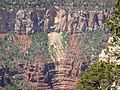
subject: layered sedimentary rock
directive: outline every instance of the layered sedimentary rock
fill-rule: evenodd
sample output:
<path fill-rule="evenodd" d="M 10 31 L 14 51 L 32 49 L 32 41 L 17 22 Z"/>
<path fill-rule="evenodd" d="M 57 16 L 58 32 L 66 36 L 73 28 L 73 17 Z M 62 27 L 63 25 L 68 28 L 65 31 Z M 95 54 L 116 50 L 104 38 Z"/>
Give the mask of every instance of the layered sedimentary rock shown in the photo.
<path fill-rule="evenodd" d="M 97 11 L 88 11 L 90 12 L 83 11 L 75 12 L 71 10 L 65 10 L 59 7 L 54 7 L 46 10 L 45 8 L 41 9 L 36 9 L 30 10 L 26 9 L 16 10 L 8 10 L 10 11 L 0 9 L 0 33 L 6 33 L 9 31 L 14 30 L 20 35 L 17 35 L 14 39 L 14 41 L 16 41 L 18 37 L 22 44 L 20 45 L 21 52 L 26 52 L 26 51 L 30 46 L 32 42 L 28 42 L 29 40 L 30 39 L 26 36 L 29 34 L 42 31 L 48 32 L 48 43 L 49 49 L 48 47 L 53 62 L 49 62 L 42 65 L 36 65 L 41 62 L 39 62 L 31 64 L 23 65 L 25 67 L 21 67 L 21 64 L 18 65 L 18 70 L 22 68 L 26 72 L 21 72 L 17 71 L 16 76 L 19 75 L 23 75 L 23 77 L 29 81 L 31 86 L 32 86 L 37 90 L 75 90 L 75 86 L 77 82 L 78 75 L 80 71 L 84 71 L 87 67 L 88 66 L 87 62 L 82 60 L 87 60 L 85 53 L 82 50 L 79 43 L 78 42 L 76 37 L 74 34 L 82 32 L 84 34 L 89 27 L 92 30 L 97 29 L 97 27 L 101 27 L 105 26 L 103 25 L 105 21 L 108 17 L 109 12 Z M 63 38 L 61 34 L 61 32 L 65 32 L 70 35 L 72 35 L 71 37 L 70 44 L 67 51 L 65 52 L 63 48 Z"/>
<path fill-rule="evenodd" d="M 16 13 L 15 24 L 15 28 L 14 28 L 16 32 L 17 30 L 18 34 L 27 34 L 32 30 L 33 26 L 33 24 L 36 22 L 32 23 L 31 15 L 31 11 L 27 10 L 20 10 Z"/>
<path fill-rule="evenodd" d="M 60 61 L 56 66 L 56 67 L 60 67 L 55 70 L 57 70 L 54 78 L 53 79 L 54 83 L 53 84 L 53 90 L 74 90 L 75 88 L 75 86 L 77 83 L 79 72 L 80 74 L 81 63 L 82 62 L 78 61 L 78 59 L 82 61 L 82 59 L 85 59 L 84 54 L 82 55 L 79 54 L 80 47 L 76 45 L 78 45 L 78 42 L 75 36 L 72 36 L 71 40 L 70 41 L 70 45 L 66 55 L 65 59 Z"/>
<path fill-rule="evenodd" d="M 22 89 L 23 90 L 27 88 L 30 90 L 53 90 L 52 80 L 55 75 L 54 68 L 55 70 L 55 66 L 53 62 L 43 63 L 45 64 L 38 62 L 40 61 L 33 62 L 32 64 L 19 61 L 18 61 L 15 63 L 16 67 L 16 74 L 14 70 L 13 74 L 14 72 L 15 74 L 14 73 L 13 77 L 15 80 L 19 80 L 20 82 L 18 83 L 19 89 Z"/>
<path fill-rule="evenodd" d="M 110 13 L 109 12 L 101 11 L 88 11 L 90 12 L 82 11 L 76 12 L 68 10 L 68 11 L 65 10 L 61 8 L 56 6 L 57 7 L 51 8 L 46 10 L 45 8 L 39 9 L 31 9 L 33 10 L 26 9 L 16 10 L 12 9 L 8 10 L 0 9 L 0 18 L 1 22 L 0 27 L 0 32 L 2 33 L 6 33 L 11 30 L 15 30 L 18 31 L 18 34 L 28 34 L 33 33 L 37 31 L 43 31 L 43 30 L 48 32 L 59 31 L 66 32 L 66 31 L 71 34 L 75 33 L 76 31 L 78 32 L 85 31 L 87 28 L 96 29 L 96 28 L 101 26 L 102 27 L 105 21 L 108 17 Z"/>

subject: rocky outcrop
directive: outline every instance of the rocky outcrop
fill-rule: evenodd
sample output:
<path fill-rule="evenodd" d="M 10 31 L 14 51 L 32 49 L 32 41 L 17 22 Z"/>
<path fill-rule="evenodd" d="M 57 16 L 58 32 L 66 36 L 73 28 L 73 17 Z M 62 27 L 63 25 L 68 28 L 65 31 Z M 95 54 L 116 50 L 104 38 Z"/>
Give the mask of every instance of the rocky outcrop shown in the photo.
<path fill-rule="evenodd" d="M 8 29 L 8 15 L 7 17 L 8 14 L 6 10 L 4 10 L 0 9 L 0 31 L 3 33 L 7 33 Z"/>
<path fill-rule="evenodd" d="M 33 33 L 37 31 L 43 31 L 43 30 L 48 32 L 59 31 L 66 32 L 72 34 L 78 32 L 84 31 L 89 28 L 94 29 L 101 26 L 102 28 L 105 21 L 108 17 L 110 13 L 109 12 L 101 11 L 88 11 L 90 12 L 82 11 L 75 12 L 73 11 L 66 11 L 66 10 L 61 8 L 57 6 L 53 8 L 51 8 L 46 10 L 45 8 L 40 9 L 36 9 L 28 10 L 30 9 L 18 10 L 14 10 L 12 9 L 8 10 L 0 9 L 0 16 L 1 24 L 0 32 L 2 33 L 6 33 L 11 30 L 15 30 L 19 33 L 17 34 L 29 34 Z"/>
<path fill-rule="evenodd" d="M 55 63 L 56 61 L 60 62 L 65 60 L 65 52 L 63 47 L 63 43 L 61 42 L 63 42 L 63 38 L 61 34 L 56 32 L 52 32 L 48 34 L 48 41 L 49 51 L 52 59 Z"/>
<path fill-rule="evenodd" d="M 11 9 L 12 10 L 8 10 L 10 11 L 4 9 L 0 9 L 0 33 L 7 33 L 9 31 L 14 30 L 15 23 L 16 11 Z"/>
<path fill-rule="evenodd" d="M 77 83 L 78 77 L 79 74 L 81 69 L 80 70 L 81 66 L 82 58 L 84 61 L 85 56 L 84 58 L 84 54 L 81 56 L 79 52 L 81 51 L 79 51 L 80 49 L 80 45 L 79 47 L 78 42 L 75 36 L 72 36 L 71 40 L 70 41 L 70 45 L 66 55 L 66 58 L 63 60 L 56 62 L 58 63 L 56 67 L 59 67 L 55 69 L 57 70 L 55 76 L 53 80 L 54 80 L 53 86 L 53 90 L 75 90 L 75 87 Z"/>
<path fill-rule="evenodd" d="M 109 46 L 111 45 L 107 46 L 107 48 L 103 50 L 102 50 L 99 56 L 99 60 L 105 61 L 108 62 L 106 61 L 117 63 L 115 64 L 120 64 L 120 46 L 116 44 L 116 45 L 113 43 L 112 43 L 113 41 L 113 37 L 109 37 L 108 44 L 111 44 L 113 45 Z M 120 40 L 120 39 L 118 39 L 118 44 Z"/>
<path fill-rule="evenodd" d="M 27 50 L 30 46 L 32 42 L 31 41 L 28 37 L 29 34 L 34 34 L 32 33 L 44 31 L 49 33 L 48 36 L 48 43 L 50 55 L 52 59 L 52 62 L 45 63 L 40 64 L 41 62 L 37 61 L 39 62 L 25 63 L 15 63 L 16 67 L 15 66 L 15 71 L 11 71 L 11 73 L 6 73 L 12 76 L 14 78 L 21 77 L 20 79 L 22 83 L 19 83 L 19 88 L 20 86 L 22 90 L 24 90 L 24 86 L 27 84 L 24 81 L 30 82 L 28 87 L 34 90 L 33 88 L 35 88 L 35 90 L 75 90 L 75 86 L 77 82 L 80 71 L 83 71 L 88 67 L 89 63 L 85 54 L 81 48 L 82 42 L 78 42 L 76 35 L 76 34 L 81 33 L 85 34 L 86 31 L 92 29 L 90 30 L 95 30 L 99 27 L 104 27 L 104 23 L 107 18 L 108 18 L 109 14 L 108 12 L 100 11 L 90 11 L 88 12 L 84 11 L 80 11 L 76 12 L 71 10 L 65 10 L 58 6 L 55 7 L 38 9 L 32 9 L 10 10 L 6 10 L 0 9 L 0 33 L 7 33 L 8 31 L 15 30 L 17 34 L 13 39 L 13 41 L 18 41 L 21 43 L 16 45 L 20 48 L 20 49 L 22 53 L 27 53 Z M 61 33 L 65 32 L 69 35 L 71 36 L 71 37 L 67 51 L 64 50 L 63 45 L 63 38 L 61 34 L 63 34 Z M 103 40 L 107 42 L 107 39 Z"/>

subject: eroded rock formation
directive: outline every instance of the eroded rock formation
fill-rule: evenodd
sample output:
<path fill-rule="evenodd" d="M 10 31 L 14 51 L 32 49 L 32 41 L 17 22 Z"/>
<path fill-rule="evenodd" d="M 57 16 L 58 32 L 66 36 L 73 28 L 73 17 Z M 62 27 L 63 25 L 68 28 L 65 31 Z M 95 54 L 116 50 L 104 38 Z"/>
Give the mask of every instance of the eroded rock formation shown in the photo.
<path fill-rule="evenodd" d="M 33 33 L 37 31 L 43 31 L 43 30 L 48 32 L 59 31 L 66 32 L 72 34 L 76 32 L 79 32 L 84 31 L 89 28 L 94 29 L 101 26 L 102 28 L 105 21 L 108 17 L 110 13 L 109 12 L 101 11 L 90 11 L 88 12 L 84 11 L 80 11 L 76 12 L 68 10 L 68 11 L 65 10 L 60 7 L 59 7 L 55 6 L 57 7 L 51 8 L 46 10 L 45 8 L 41 9 L 36 9 L 30 10 L 26 9 L 16 10 L 13 9 L 7 10 L 0 9 L 0 24 L 1 22 L 0 31 L 2 33 L 6 33 L 11 30 L 15 30 L 19 33 L 17 34 L 28 34 Z"/>
<path fill-rule="evenodd" d="M 42 62 L 32 62 L 32 64 L 28 63 L 25 64 L 20 62 L 21 63 L 16 63 L 16 70 L 10 73 L 14 73 L 14 75 L 10 75 L 14 77 L 14 78 L 21 77 L 22 82 L 18 84 L 20 86 L 22 90 L 24 90 L 24 86 L 25 82 L 23 81 L 27 81 L 29 82 L 29 86 L 27 87 L 31 87 L 31 89 L 35 88 L 35 90 L 75 90 L 75 84 L 76 86 L 78 76 L 80 72 L 85 70 L 89 64 L 89 62 L 87 62 L 87 57 L 83 50 L 82 52 L 81 46 L 82 42 L 78 42 L 76 35 L 76 34 L 80 33 L 84 33 L 88 30 L 95 30 L 99 27 L 104 27 L 104 23 L 107 18 L 108 18 L 109 14 L 108 12 L 100 11 L 88 11 L 90 12 L 82 11 L 76 12 L 69 10 L 65 10 L 59 7 L 48 8 L 47 11 L 45 8 L 41 9 L 36 9 L 30 10 L 26 9 L 16 10 L 8 10 L 10 11 L 0 9 L 0 33 L 6 33 L 9 31 L 16 30 L 17 34 L 14 38 L 13 37 L 14 41 L 20 40 L 18 41 L 22 43 L 21 46 L 17 45 L 21 50 L 24 54 L 30 46 L 32 42 L 31 41 L 28 37 L 28 35 L 36 32 L 40 32 L 43 31 L 48 32 L 48 44 L 49 48 L 48 48 L 51 55 L 52 61 L 52 62 L 45 63 L 39 64 Z M 69 35 L 71 35 L 71 37 L 67 51 L 65 53 L 63 46 L 63 38 L 61 34 L 62 33 L 63 33 L 65 32 Z M 107 41 L 107 39 L 104 40 Z"/>

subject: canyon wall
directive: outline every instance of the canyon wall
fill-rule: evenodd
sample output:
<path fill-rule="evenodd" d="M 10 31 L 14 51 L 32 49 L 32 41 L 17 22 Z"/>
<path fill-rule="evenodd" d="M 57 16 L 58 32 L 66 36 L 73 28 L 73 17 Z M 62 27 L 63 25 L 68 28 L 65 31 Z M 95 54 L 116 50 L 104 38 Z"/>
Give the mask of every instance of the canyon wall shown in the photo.
<path fill-rule="evenodd" d="M 86 38 L 86 32 L 89 30 L 94 31 L 98 29 L 99 27 L 106 33 L 107 31 L 104 26 L 104 24 L 105 20 L 109 17 L 110 13 L 109 11 L 79 11 L 77 12 L 63 9 L 58 6 L 48 9 L 43 8 L 41 9 L 29 9 L 31 10 L 25 9 L 18 10 L 10 9 L 11 10 L 0 9 L 0 34 L 6 34 L 10 32 L 8 31 L 15 31 L 17 36 L 15 37 L 21 40 L 22 42 L 26 42 L 25 39 L 28 36 L 35 33 L 44 32 L 48 32 L 48 39 L 49 53 L 50 51 L 52 61 L 50 62 L 44 63 L 44 64 L 38 61 L 34 61 L 34 63 L 30 64 L 22 62 L 19 62 L 15 63 L 16 65 L 15 75 L 11 75 L 15 78 L 20 77 L 24 77 L 22 78 L 23 82 L 19 84 L 21 88 L 21 90 L 24 90 L 24 86 L 25 82 L 23 81 L 28 81 L 30 86 L 27 86 L 33 88 L 30 90 L 75 90 L 75 87 L 77 83 L 77 79 L 80 72 L 80 71 L 84 71 L 89 65 L 90 63 L 88 60 L 91 58 L 86 57 L 86 53 L 82 50 L 82 39 L 79 43 L 76 36 L 78 34 L 83 35 L 83 40 L 85 36 Z M 63 33 L 67 33 L 71 38 L 69 41 L 69 45 L 67 50 L 65 51 L 63 48 L 63 39 L 62 35 Z M 25 44 L 21 45 L 27 47 L 26 45 L 30 46 L 31 42 L 24 45 Z M 22 69 L 24 72 L 18 71 Z M 22 51 L 26 51 L 27 49 L 25 48 L 26 49 Z M 21 38 L 21 37 L 25 37 L 25 38 Z M 27 40 L 29 41 L 28 37 Z"/>
<path fill-rule="evenodd" d="M 41 9 L 27 10 L 28 9 L 22 10 L 17 10 L 9 9 L 11 10 L 0 9 L 0 33 L 8 33 L 6 32 L 14 30 L 18 32 L 18 34 L 29 34 L 33 33 L 37 31 L 45 31 L 49 32 L 58 31 L 66 32 L 70 34 L 76 33 L 79 32 L 83 32 L 87 29 L 96 29 L 97 27 L 101 27 L 105 26 L 103 25 L 106 19 L 109 17 L 110 13 L 111 12 L 101 11 L 80 11 L 76 12 L 68 10 L 69 11 L 67 11 L 56 6 L 55 8 L 46 10 L 45 8 Z"/>

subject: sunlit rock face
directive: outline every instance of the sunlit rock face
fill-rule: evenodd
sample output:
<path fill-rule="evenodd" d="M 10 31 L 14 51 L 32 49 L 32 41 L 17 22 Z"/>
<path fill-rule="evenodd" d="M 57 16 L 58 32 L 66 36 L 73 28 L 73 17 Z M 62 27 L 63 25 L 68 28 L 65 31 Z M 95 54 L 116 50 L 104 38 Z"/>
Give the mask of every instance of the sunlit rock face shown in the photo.
<path fill-rule="evenodd" d="M 60 13 L 59 17 L 60 15 L 59 19 L 60 17 L 60 24 L 59 22 L 60 26 L 60 30 L 62 31 L 65 30 L 66 24 L 67 24 L 66 21 L 67 15 L 66 17 L 67 12 L 65 10 L 61 9 L 60 9 L 59 13 Z"/>
<path fill-rule="evenodd" d="M 120 64 L 120 46 L 118 45 L 114 45 L 112 46 L 107 46 L 108 49 L 106 49 L 102 50 L 99 56 L 99 60 L 105 61 L 108 62 L 106 61 L 115 62 L 116 64 Z M 108 41 L 109 44 L 112 44 L 113 41 L 113 37 L 110 37 Z M 106 53 L 107 53 L 107 54 L 106 55 Z"/>
<path fill-rule="evenodd" d="M 51 57 L 53 61 L 57 61 L 60 62 L 60 61 L 65 59 L 65 53 L 63 47 L 63 43 L 62 45 L 63 38 L 60 33 L 54 32 L 52 32 L 48 34 L 48 41 L 49 51 L 51 55 Z"/>
<path fill-rule="evenodd" d="M 32 30 L 33 26 L 31 19 L 31 11 L 29 10 L 20 10 L 16 13 L 16 17 L 15 21 L 16 19 L 15 25 L 15 29 L 14 27 L 15 31 L 17 31 L 18 34 L 28 34 L 28 32 L 30 32 Z"/>
<path fill-rule="evenodd" d="M 84 59 L 81 57 L 85 57 L 83 56 L 85 55 L 81 54 L 82 56 L 80 57 L 82 58 L 76 57 L 80 55 L 79 52 L 79 47 L 80 46 L 76 47 L 78 43 L 78 42 L 75 36 L 72 36 L 71 40 L 70 41 L 70 46 L 67 54 L 70 56 L 67 57 L 64 47 L 63 49 L 63 38 L 61 34 L 56 32 L 52 32 L 48 34 L 48 43 L 50 55 L 54 63 L 58 62 L 58 65 L 56 65 L 55 70 L 56 71 L 57 71 L 53 78 L 53 89 L 56 90 L 74 90 L 75 88 L 76 82 L 77 84 L 77 79 L 79 72 L 80 64 L 77 60 L 79 59 L 77 58 L 82 59 Z"/>
<path fill-rule="evenodd" d="M 65 60 L 63 60 L 59 62 L 59 66 L 57 67 L 59 67 L 55 75 L 54 80 L 57 82 L 53 84 L 53 89 L 58 90 L 75 90 L 75 86 L 77 83 L 77 79 L 79 78 L 77 78 L 79 74 L 80 64 L 80 62 L 76 60 L 78 60 L 78 57 L 79 59 L 80 60 L 84 58 L 80 58 L 79 57 L 79 55 L 80 55 L 78 51 L 80 50 L 78 44 L 78 42 L 75 36 L 72 36 L 69 43 L 70 43 L 70 46 L 69 46 Z M 82 57 L 85 55 L 81 54 L 82 56 Z"/>

